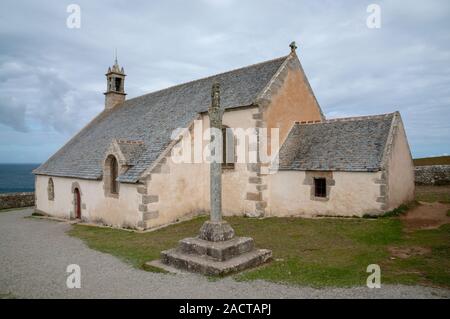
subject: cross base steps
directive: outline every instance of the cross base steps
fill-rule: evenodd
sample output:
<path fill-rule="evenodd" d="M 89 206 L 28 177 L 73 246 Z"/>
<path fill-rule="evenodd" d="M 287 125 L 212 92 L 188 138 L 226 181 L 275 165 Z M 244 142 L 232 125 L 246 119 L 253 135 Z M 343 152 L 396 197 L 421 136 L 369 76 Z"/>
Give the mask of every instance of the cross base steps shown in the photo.
<path fill-rule="evenodd" d="M 255 249 L 253 239 L 248 237 L 235 237 L 233 228 L 225 221 L 214 222 L 212 221 L 206 221 L 201 228 L 199 236 L 180 240 L 177 248 L 172 249 L 161 252 L 161 263 L 168 266 L 183 270 L 200 273 L 206 275 L 224 275 L 260 265 L 271 259 L 272 251 L 265 249 Z"/>
<path fill-rule="evenodd" d="M 263 264 L 271 258 L 272 252 L 266 249 L 253 249 L 253 250 L 224 261 L 220 261 L 206 255 L 188 254 L 181 252 L 179 248 L 175 248 L 161 252 L 161 259 L 162 263 L 181 269 L 206 275 L 224 275 L 240 271 Z"/>

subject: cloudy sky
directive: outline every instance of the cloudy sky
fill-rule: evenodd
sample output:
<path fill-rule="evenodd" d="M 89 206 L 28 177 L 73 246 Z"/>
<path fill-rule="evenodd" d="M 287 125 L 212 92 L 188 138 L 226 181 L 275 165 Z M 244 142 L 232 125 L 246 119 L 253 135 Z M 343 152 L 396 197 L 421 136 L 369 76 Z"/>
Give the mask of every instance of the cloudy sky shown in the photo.
<path fill-rule="evenodd" d="M 128 76 L 125 85 L 129 98 L 176 84 L 285 55 L 289 52 L 288 44 L 294 39 L 299 46 L 298 54 L 326 117 L 337 117 L 383 113 L 399 110 L 404 120 L 413 155 L 417 157 L 450 154 L 450 0 L 416 1 L 316 1 L 249 1 L 227 0 L 133 1 L 44 1 L 2 0 L 0 4 L 0 162 L 38 163 L 44 161 L 103 108 L 106 83 L 104 73 L 113 62 L 115 48 Z M 367 28 L 367 6 L 374 3 L 381 7 L 381 29 Z M 67 27 L 67 6 L 74 3 L 81 7 L 81 25 L 80 29 Z"/>

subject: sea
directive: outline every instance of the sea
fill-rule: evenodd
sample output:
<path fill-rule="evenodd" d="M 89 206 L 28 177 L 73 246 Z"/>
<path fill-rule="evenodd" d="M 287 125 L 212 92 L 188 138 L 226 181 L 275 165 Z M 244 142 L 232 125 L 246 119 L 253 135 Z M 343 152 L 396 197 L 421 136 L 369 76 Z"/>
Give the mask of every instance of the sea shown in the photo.
<path fill-rule="evenodd" d="M 31 172 L 41 164 L 0 164 L 0 193 L 23 192 L 34 192 L 34 176 Z"/>

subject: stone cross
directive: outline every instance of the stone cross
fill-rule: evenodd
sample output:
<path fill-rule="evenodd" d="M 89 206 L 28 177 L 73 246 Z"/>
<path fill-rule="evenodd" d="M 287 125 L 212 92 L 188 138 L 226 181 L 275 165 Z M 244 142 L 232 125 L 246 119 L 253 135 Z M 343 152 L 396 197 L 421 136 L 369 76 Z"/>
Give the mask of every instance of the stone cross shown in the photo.
<path fill-rule="evenodd" d="M 221 181 L 222 170 L 221 163 L 217 161 L 218 152 L 222 152 L 219 148 L 222 143 L 214 139 L 219 137 L 211 130 L 210 136 L 211 140 L 211 145 L 215 155 L 210 165 L 210 193 L 211 209 L 210 220 L 213 222 L 220 222 L 222 219 L 222 179 Z M 220 83 L 214 83 L 212 87 L 211 98 L 212 102 L 208 112 L 210 123 L 210 128 L 214 130 L 217 133 L 222 131 L 222 122 L 223 110 L 220 106 Z"/>
<path fill-rule="evenodd" d="M 201 228 L 198 236 L 194 238 L 186 238 L 180 241 L 178 247 L 161 252 L 161 263 L 173 267 L 195 272 L 199 272 L 208 275 L 224 275 L 239 271 L 262 264 L 272 257 L 272 251 L 265 249 L 255 249 L 253 239 L 249 237 L 235 237 L 235 232 L 229 223 L 222 219 L 222 189 L 221 178 L 222 172 L 220 150 L 222 135 L 222 122 L 223 110 L 220 106 L 220 85 L 216 83 L 212 85 L 211 105 L 208 111 L 211 131 L 210 136 L 211 155 L 210 172 L 210 197 L 211 207 L 210 220 L 205 221 Z M 146 264 L 159 267 L 152 262 Z"/>
<path fill-rule="evenodd" d="M 234 236 L 234 231 L 232 228 L 226 221 L 222 220 L 222 164 L 216 153 L 222 151 L 218 148 L 223 144 L 218 141 L 213 139 L 218 138 L 223 138 L 221 133 L 218 137 L 216 133 L 222 132 L 222 122 L 223 110 L 220 106 L 220 87 L 219 83 L 214 83 L 212 87 L 211 100 L 211 105 L 208 112 L 210 123 L 211 133 L 211 139 L 210 143 L 215 153 L 210 164 L 210 199 L 211 207 L 210 220 L 204 223 L 200 230 L 200 238 L 206 240 L 215 242 L 220 241 L 226 241 L 232 239 Z"/>

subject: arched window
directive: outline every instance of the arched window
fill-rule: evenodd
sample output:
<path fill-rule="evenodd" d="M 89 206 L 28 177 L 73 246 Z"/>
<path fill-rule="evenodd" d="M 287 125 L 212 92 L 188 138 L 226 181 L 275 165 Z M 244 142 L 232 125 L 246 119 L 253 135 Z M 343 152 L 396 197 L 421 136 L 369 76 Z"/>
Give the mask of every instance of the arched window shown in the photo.
<path fill-rule="evenodd" d="M 111 193 L 116 194 L 118 193 L 118 183 L 116 180 L 118 176 L 118 164 L 116 159 L 113 155 L 111 158 L 110 172 L 111 180 Z"/>
<path fill-rule="evenodd" d="M 222 168 L 233 169 L 235 160 L 234 157 L 235 157 L 234 146 L 234 136 L 233 131 L 226 126 L 222 126 L 222 136 L 223 140 L 222 149 L 223 149 L 222 153 L 223 159 L 222 164 Z"/>
<path fill-rule="evenodd" d="M 119 167 L 118 162 L 115 156 L 113 155 L 109 155 L 106 160 L 105 162 L 104 173 L 104 183 L 105 193 L 108 197 L 112 195 L 113 197 L 119 193 L 119 184 L 116 180 L 119 174 Z"/>
<path fill-rule="evenodd" d="M 48 200 L 53 201 L 54 199 L 54 184 L 52 178 L 49 178 L 48 183 L 47 190 L 48 196 Z"/>

